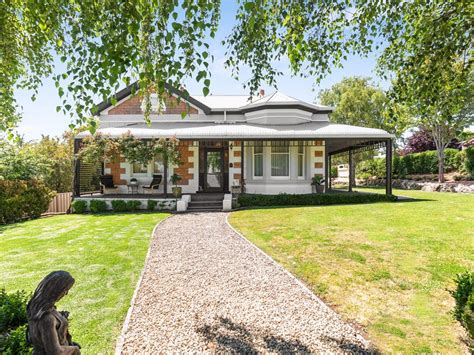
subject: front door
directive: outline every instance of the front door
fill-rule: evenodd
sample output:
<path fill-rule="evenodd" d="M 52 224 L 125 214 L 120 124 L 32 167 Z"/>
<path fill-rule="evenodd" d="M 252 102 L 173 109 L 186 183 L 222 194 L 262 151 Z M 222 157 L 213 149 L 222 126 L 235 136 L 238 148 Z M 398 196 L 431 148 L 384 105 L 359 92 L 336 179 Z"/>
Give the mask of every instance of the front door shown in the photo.
<path fill-rule="evenodd" d="M 220 192 L 224 191 L 224 148 L 205 148 L 204 155 L 205 172 L 204 175 L 204 191 L 211 192 Z"/>

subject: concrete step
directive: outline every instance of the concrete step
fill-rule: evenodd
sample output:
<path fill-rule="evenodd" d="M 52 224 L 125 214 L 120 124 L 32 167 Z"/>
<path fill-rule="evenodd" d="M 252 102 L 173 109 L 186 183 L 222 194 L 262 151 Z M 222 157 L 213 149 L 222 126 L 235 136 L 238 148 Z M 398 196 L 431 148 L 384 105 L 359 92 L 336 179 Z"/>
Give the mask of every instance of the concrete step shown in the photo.
<path fill-rule="evenodd" d="M 192 196 L 191 200 L 194 201 L 222 201 L 224 197 L 224 194 L 222 193 L 197 193 L 193 195 Z"/>
<path fill-rule="evenodd" d="M 198 207 L 209 207 L 213 206 L 222 207 L 222 201 L 191 201 L 189 204 L 190 208 L 191 206 Z"/>
<path fill-rule="evenodd" d="M 187 212 L 213 212 L 222 211 L 222 206 L 219 207 L 215 206 L 206 206 L 200 207 L 194 206 L 188 206 Z"/>

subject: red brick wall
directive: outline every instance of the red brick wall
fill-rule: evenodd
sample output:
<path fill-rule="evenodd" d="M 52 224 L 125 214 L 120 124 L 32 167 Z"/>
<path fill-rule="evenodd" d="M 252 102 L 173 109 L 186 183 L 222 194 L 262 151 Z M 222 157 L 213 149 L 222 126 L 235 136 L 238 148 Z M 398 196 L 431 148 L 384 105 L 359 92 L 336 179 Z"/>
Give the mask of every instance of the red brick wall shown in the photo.
<path fill-rule="evenodd" d="M 119 114 L 142 114 L 141 105 L 141 98 L 137 95 L 126 100 L 108 111 L 108 114 L 112 115 Z M 179 104 L 174 96 L 166 96 L 165 99 L 166 110 L 162 113 L 169 114 L 180 114 L 187 111 L 186 102 L 182 99 Z M 189 107 L 189 114 L 196 114 L 199 112 L 193 107 Z"/>
<path fill-rule="evenodd" d="M 125 159 L 122 157 L 120 157 L 120 160 L 116 162 L 109 162 L 105 163 L 105 168 L 109 168 L 111 172 L 111 175 L 113 175 L 113 181 L 115 185 L 126 185 L 127 181 L 121 179 L 120 175 L 125 173 L 125 168 L 121 168 L 120 165 L 121 162 L 125 162 Z"/>
<path fill-rule="evenodd" d="M 181 155 L 181 160 L 182 164 L 178 167 L 174 169 L 175 173 L 181 176 L 182 179 L 180 180 L 179 185 L 188 185 L 190 180 L 194 179 L 194 174 L 189 172 L 189 168 L 190 169 L 194 168 L 194 162 L 189 162 L 189 158 L 194 156 L 194 151 L 190 148 L 192 148 L 192 141 L 181 141 L 179 147 Z"/>

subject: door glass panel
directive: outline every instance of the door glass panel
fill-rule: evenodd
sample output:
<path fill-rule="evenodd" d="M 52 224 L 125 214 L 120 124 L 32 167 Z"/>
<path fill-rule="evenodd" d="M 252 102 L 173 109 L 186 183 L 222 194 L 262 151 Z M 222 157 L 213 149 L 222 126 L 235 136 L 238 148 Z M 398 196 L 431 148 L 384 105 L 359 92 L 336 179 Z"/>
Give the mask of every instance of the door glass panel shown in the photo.
<path fill-rule="evenodd" d="M 209 188 L 221 189 L 223 187 L 222 182 L 223 184 L 222 173 L 222 159 L 220 151 L 208 151 L 206 157 L 206 187 Z"/>

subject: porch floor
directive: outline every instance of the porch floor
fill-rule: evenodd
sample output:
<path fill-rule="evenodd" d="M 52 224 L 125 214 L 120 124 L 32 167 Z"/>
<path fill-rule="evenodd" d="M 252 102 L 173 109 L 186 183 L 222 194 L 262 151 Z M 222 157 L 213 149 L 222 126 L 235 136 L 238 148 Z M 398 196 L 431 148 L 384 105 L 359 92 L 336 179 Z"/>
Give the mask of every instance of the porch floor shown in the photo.
<path fill-rule="evenodd" d="M 118 194 L 103 194 L 96 192 L 98 193 L 86 194 L 81 194 L 80 197 L 84 198 L 101 199 L 105 198 L 118 199 L 152 199 L 175 198 L 170 192 L 166 197 L 164 193 L 150 193 Z M 191 195 L 193 200 L 206 200 L 223 199 L 224 193 L 208 192 L 197 192 L 199 193 L 185 194 L 182 195 Z"/>

